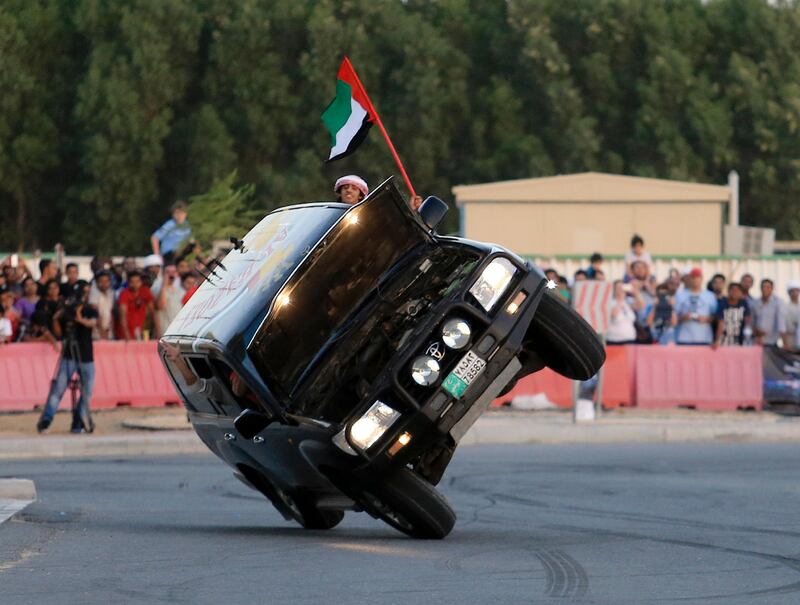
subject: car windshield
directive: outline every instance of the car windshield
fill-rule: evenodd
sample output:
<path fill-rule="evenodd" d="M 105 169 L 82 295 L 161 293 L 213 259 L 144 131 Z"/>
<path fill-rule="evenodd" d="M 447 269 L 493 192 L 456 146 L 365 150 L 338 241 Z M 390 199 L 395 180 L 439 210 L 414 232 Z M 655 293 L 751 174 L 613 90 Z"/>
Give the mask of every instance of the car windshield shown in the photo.
<path fill-rule="evenodd" d="M 294 390 L 306 369 L 321 349 L 376 290 L 381 280 L 389 270 L 413 249 L 430 241 L 425 232 L 404 207 L 388 191 L 352 209 L 328 236 L 304 266 L 301 273 L 288 282 L 264 325 L 255 337 L 252 350 L 254 363 L 271 388 L 277 387 L 287 396 Z"/>
<path fill-rule="evenodd" d="M 169 327 L 167 334 L 208 337 L 224 340 L 223 335 L 226 330 L 238 331 L 264 316 L 273 298 L 297 266 L 344 213 L 346 208 L 337 204 L 300 206 L 271 213 L 263 219 L 244 237 L 242 250 L 232 250 L 181 310 Z"/>

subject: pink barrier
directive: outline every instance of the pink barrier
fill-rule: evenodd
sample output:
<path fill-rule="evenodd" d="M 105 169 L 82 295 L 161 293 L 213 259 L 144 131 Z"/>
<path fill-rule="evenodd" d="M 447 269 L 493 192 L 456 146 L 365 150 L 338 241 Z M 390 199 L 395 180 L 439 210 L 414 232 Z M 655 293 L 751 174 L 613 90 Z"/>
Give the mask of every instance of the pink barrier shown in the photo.
<path fill-rule="evenodd" d="M 567 408 L 572 408 L 571 381 L 549 369 L 545 369 L 520 379 L 513 389 L 493 402 L 492 406 L 496 407 L 512 401 L 514 397 L 522 395 L 532 395 L 540 393 L 545 393 L 548 399 L 560 407 Z"/>
<path fill-rule="evenodd" d="M 635 405 L 635 383 L 634 379 L 635 363 L 635 346 L 607 346 L 607 358 L 604 372 L 603 405 L 610 408 Z M 495 400 L 492 405 L 496 407 L 511 401 L 516 396 L 544 393 L 550 401 L 563 408 L 572 408 L 572 390 L 571 381 L 549 369 L 549 367 L 520 380 L 512 391 Z"/>
<path fill-rule="evenodd" d="M 761 347 L 722 347 L 716 350 L 703 346 L 671 346 L 636 346 L 636 395 L 637 405 L 642 408 L 658 408 L 688 406 L 706 410 L 735 410 L 741 407 L 763 408 L 763 372 Z"/>
<path fill-rule="evenodd" d="M 607 345 L 606 350 L 606 361 L 604 367 L 602 398 L 603 406 L 607 408 L 630 407 L 636 404 L 635 382 L 636 376 L 636 351 L 639 347 L 632 345 Z"/>
<path fill-rule="evenodd" d="M 635 405 L 644 408 L 687 406 L 711 410 L 734 410 L 740 407 L 762 408 L 763 388 L 762 349 L 758 347 L 724 347 L 714 351 L 710 347 L 646 346 L 608 347 L 603 400 L 606 406 Z M 125 405 L 145 407 L 179 403 L 178 396 L 156 353 L 157 342 L 102 342 L 95 343 L 95 360 L 96 376 L 92 407 L 98 409 Z M 0 346 L 0 411 L 29 411 L 45 402 L 58 355 L 48 344 L 22 343 Z M 549 399 L 561 407 L 571 408 L 571 382 L 547 368 L 519 381 L 513 390 L 495 401 L 494 406 L 510 401 L 514 396 L 545 393 Z M 69 405 L 70 395 L 67 390 L 61 406 Z"/>
<path fill-rule="evenodd" d="M 763 378 L 762 351 L 760 347 L 724 347 L 717 350 L 702 346 L 625 345 L 606 347 L 607 357 L 604 372 L 603 403 L 605 407 L 634 406 L 645 408 L 662 408 L 689 406 L 707 410 L 735 410 L 742 407 L 759 409 L 763 408 Z M 547 368 L 519 381 L 513 390 L 492 402 L 495 407 L 511 401 L 516 396 L 544 393 L 549 400 L 564 408 L 572 407 L 570 381 Z"/>
<path fill-rule="evenodd" d="M 115 342 L 101 341 L 95 343 L 94 350 L 96 376 L 92 401 L 92 409 L 111 408 L 122 405 L 139 406 L 156 406 L 180 403 L 177 394 L 157 354 L 157 342 Z M 37 343 L 20 343 L 0 346 L 0 411 L 29 411 L 45 403 L 58 356 L 50 345 Z M 69 389 L 62 400 L 61 407 L 69 406 L 70 394 Z"/>

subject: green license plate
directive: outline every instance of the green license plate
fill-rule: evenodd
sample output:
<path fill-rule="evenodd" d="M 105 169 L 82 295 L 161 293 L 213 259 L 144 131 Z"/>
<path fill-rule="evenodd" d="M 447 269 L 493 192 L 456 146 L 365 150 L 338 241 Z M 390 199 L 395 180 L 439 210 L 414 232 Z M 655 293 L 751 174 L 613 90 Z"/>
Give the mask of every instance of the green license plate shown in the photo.
<path fill-rule="evenodd" d="M 470 350 L 459 362 L 454 370 L 445 379 L 442 384 L 443 388 L 456 398 L 461 398 L 469 386 L 484 370 L 486 366 L 486 362 Z"/>

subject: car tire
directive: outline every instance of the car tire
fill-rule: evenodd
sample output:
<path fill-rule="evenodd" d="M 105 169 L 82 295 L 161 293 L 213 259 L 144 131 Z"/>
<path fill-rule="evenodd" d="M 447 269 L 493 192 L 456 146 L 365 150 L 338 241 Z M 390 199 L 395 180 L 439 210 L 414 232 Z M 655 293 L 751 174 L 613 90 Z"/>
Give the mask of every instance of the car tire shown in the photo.
<path fill-rule="evenodd" d="M 275 486 L 274 487 L 278 498 L 282 501 L 292 518 L 305 529 L 312 530 L 329 530 L 339 524 L 344 518 L 344 512 L 340 510 L 320 510 L 316 505 L 316 500 L 311 496 L 295 492 L 288 493 Z"/>
<path fill-rule="evenodd" d="M 340 523 L 344 516 L 344 512 L 335 510 L 321 510 L 316 507 L 315 499 L 308 495 L 295 492 L 290 494 L 280 488 L 268 479 L 260 472 L 250 467 L 243 465 L 237 465 L 238 472 L 237 476 L 250 486 L 263 494 L 287 520 L 293 520 L 306 529 L 315 530 L 324 530 L 331 529 Z"/>
<path fill-rule="evenodd" d="M 344 511 L 338 510 L 320 510 L 316 505 L 314 501 L 305 497 L 296 495 L 290 496 L 299 513 L 294 519 L 304 528 L 310 530 L 328 530 L 333 528 L 339 524 L 344 518 Z"/>
<path fill-rule="evenodd" d="M 360 503 L 368 513 L 411 537 L 419 539 L 441 539 L 447 536 L 454 527 L 456 515 L 443 495 L 430 484 L 409 468 L 401 467 L 378 481 L 367 483 L 360 488 Z"/>
<path fill-rule="evenodd" d="M 602 343 L 595 331 L 584 319 L 556 295 L 545 291 L 525 338 L 525 346 L 536 353 L 546 366 L 565 377 L 576 380 L 587 380 L 596 374 L 605 361 L 605 351 Z"/>

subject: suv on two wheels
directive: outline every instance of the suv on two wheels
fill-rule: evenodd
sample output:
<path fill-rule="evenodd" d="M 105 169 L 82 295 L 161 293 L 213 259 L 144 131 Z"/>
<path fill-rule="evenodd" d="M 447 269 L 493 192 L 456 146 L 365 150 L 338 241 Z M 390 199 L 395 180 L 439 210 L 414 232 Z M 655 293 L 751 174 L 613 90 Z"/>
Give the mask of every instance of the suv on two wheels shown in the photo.
<path fill-rule="evenodd" d="M 415 538 L 442 538 L 452 530 L 456 515 L 436 488 L 460 440 L 489 404 L 521 377 L 547 366 L 570 378 L 589 379 L 604 362 L 604 349 L 590 326 L 546 289 L 546 280 L 539 269 L 501 247 L 437 234 L 434 229 L 447 208 L 438 198 L 428 198 L 418 214 L 410 210 L 390 178 L 358 204 L 316 203 L 287 207 L 270 213 L 219 263 L 169 327 L 162 341 L 179 349 L 182 360 L 205 388 L 192 388 L 171 359 L 163 358 L 198 435 L 243 481 L 266 496 L 284 516 L 308 528 L 331 528 L 341 521 L 345 510 L 363 510 Z"/>

